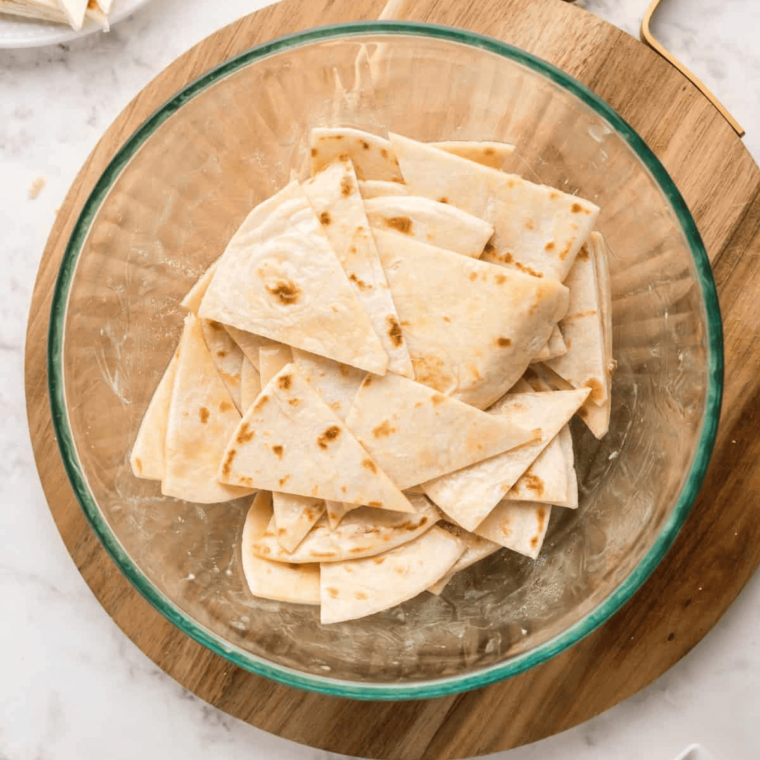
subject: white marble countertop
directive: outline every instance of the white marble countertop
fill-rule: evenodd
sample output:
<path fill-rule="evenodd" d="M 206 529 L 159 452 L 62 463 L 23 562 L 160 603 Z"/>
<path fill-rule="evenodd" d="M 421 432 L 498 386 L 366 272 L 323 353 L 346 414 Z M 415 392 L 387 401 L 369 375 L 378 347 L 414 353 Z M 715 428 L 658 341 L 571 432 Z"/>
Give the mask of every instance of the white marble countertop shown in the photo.
<path fill-rule="evenodd" d="M 67 554 L 50 516 L 33 462 L 24 409 L 23 352 L 26 317 L 38 263 L 53 217 L 77 171 L 103 131 L 132 97 L 176 56 L 217 28 L 267 3 L 263 0 L 157 0 L 109 33 L 48 49 L 0 52 L 0 245 L 4 269 L 0 292 L 0 585 L 0 760 L 68 760 L 157 758 L 315 758 L 329 755 L 270 736 L 223 714 L 183 691 L 124 637 L 90 593 Z M 691 742 L 700 742 L 719 760 L 756 760 L 760 755 L 760 578 L 756 576 L 715 629 L 681 662 L 643 692 L 584 725 L 540 743 L 497 755 L 503 760 L 671 760 Z M 760 24 L 760 4 L 755 0 L 667 0 L 655 26 L 661 40 L 706 81 L 748 131 L 747 146 L 760 161 L 760 57 L 754 40 Z M 648 0 L 582 0 L 583 5 L 635 35 Z M 29 189 L 38 175 L 47 181 L 36 200 L 29 199 Z"/>

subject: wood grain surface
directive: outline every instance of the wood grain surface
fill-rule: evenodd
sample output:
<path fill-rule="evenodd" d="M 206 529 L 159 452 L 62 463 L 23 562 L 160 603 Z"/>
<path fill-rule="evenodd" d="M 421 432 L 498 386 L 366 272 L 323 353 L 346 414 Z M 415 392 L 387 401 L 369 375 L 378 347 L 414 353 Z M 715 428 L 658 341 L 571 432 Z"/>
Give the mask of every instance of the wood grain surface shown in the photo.
<path fill-rule="evenodd" d="M 236 668 L 183 635 L 143 600 L 115 567 L 88 526 L 66 478 L 54 440 L 47 393 L 46 340 L 52 290 L 67 239 L 83 203 L 109 159 L 138 125 L 174 92 L 206 70 L 253 45 L 287 33 L 330 22 L 377 18 L 385 0 L 283 0 L 212 35 L 173 63 L 134 99 L 104 135 L 75 181 L 57 217 L 40 268 L 29 319 L 26 364 L 28 416 L 38 469 L 54 518 L 72 558 L 99 601 L 129 638 L 178 682 L 214 706 L 257 727 L 298 742 L 351 755 L 382 758 L 457 758 L 494 752 L 546 737 L 585 721 L 645 687 L 693 648 L 727 609 L 760 562 L 760 377 L 753 367 L 760 348 L 760 220 L 760 172 L 729 125 L 689 82 L 651 51 L 627 35 L 595 17 L 557 0 L 420 0 L 407 4 L 407 18 L 463 27 L 503 39 L 541 56 L 578 78 L 616 108 L 649 143 L 670 172 L 693 212 L 713 263 L 723 309 L 726 349 L 726 385 L 723 415 L 715 452 L 702 492 L 676 544 L 647 583 L 613 619 L 574 648 L 541 667 L 502 683 L 468 694 L 434 700 L 389 704 L 327 698 L 278 685 Z"/>

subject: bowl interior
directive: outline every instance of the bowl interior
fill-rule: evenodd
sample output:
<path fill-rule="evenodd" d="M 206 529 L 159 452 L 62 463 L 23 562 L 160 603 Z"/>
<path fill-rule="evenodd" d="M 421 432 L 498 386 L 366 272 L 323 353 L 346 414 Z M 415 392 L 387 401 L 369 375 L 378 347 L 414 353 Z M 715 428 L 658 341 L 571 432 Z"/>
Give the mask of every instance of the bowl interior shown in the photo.
<path fill-rule="evenodd" d="M 53 311 L 51 365 L 54 414 L 63 452 L 87 515 L 132 582 L 185 630 L 242 665 L 324 691 L 367 696 L 429 696 L 477 686 L 542 661 L 592 629 L 630 595 L 663 554 L 686 515 L 709 451 L 716 409 L 719 317 L 704 306 L 704 292 L 710 292 L 709 267 L 689 214 L 662 169 L 615 117 L 567 78 L 508 46 L 441 28 L 378 25 L 311 32 L 250 53 L 201 80 L 159 112 L 138 132 L 102 179 L 72 239 Z M 455 578 L 440 598 L 427 594 L 392 610 L 361 621 L 322 627 L 316 609 L 255 599 L 247 592 L 241 568 L 239 542 L 248 500 L 206 507 L 162 497 L 158 484 L 133 478 L 127 458 L 144 411 L 179 337 L 183 315 L 178 302 L 206 266 L 217 256 L 249 210 L 288 182 L 292 168 L 306 176 L 308 129 L 324 125 L 349 125 L 379 132 L 391 130 L 422 140 L 465 139 L 506 140 L 518 146 L 506 169 L 596 202 L 603 210 L 598 224 L 613 252 L 611 263 L 616 369 L 610 434 L 597 442 L 579 421 L 573 425 L 581 498 L 580 510 L 553 509 L 546 543 L 538 562 L 504 550 Z"/>

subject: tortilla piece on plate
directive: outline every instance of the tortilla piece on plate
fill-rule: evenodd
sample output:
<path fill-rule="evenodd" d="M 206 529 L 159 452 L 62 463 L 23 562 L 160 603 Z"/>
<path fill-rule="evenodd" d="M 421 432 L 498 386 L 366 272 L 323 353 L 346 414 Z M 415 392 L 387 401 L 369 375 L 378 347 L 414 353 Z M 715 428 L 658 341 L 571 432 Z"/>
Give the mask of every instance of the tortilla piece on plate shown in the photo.
<path fill-rule="evenodd" d="M 245 356 L 241 371 L 241 403 L 243 412 L 248 410 L 255 401 L 261 391 L 261 382 L 259 373 L 251 361 Z"/>
<path fill-rule="evenodd" d="M 410 541 L 427 531 L 440 519 L 440 513 L 423 497 L 415 497 L 415 508 L 411 515 L 382 509 L 361 507 L 348 514 L 336 529 L 331 530 L 323 516 L 292 553 L 285 551 L 277 539 L 276 519 L 272 521 L 263 535 L 252 545 L 252 549 L 257 555 L 273 560 L 295 563 L 318 561 L 328 563 L 373 556 Z"/>
<path fill-rule="evenodd" d="M 267 347 L 281 345 L 275 341 L 269 339 L 228 325 L 223 326 L 244 354 L 257 370 L 259 370 L 259 352 L 262 347 Z"/>
<path fill-rule="evenodd" d="M 296 186 L 283 195 L 284 199 L 263 223 L 250 229 L 247 219 L 230 242 L 209 285 L 199 310 L 201 316 L 369 371 L 384 375 L 388 364 L 388 357 L 373 329 L 369 318 L 323 232 L 322 227 L 305 194 L 297 183 L 291 183 Z"/>
<path fill-rule="evenodd" d="M 363 199 L 368 200 L 374 198 L 392 196 L 403 196 L 408 195 L 408 190 L 404 185 L 397 182 L 381 180 L 365 180 L 359 182 L 359 189 Z"/>
<path fill-rule="evenodd" d="M 217 258 L 204 272 L 198 279 L 182 300 L 180 304 L 182 308 L 197 315 L 200 305 L 208 287 L 216 271 L 219 261 Z"/>
<path fill-rule="evenodd" d="M 205 340 L 213 361 L 238 411 L 243 412 L 241 396 L 241 377 L 244 354 L 222 325 L 214 321 L 202 320 L 202 327 Z"/>
<path fill-rule="evenodd" d="M 388 359 L 387 370 L 413 378 L 413 369 L 383 268 L 380 261 L 360 194 L 354 169 L 349 159 L 335 161 L 302 186 L 314 211 L 318 216 L 328 240 L 366 313 Z"/>
<path fill-rule="evenodd" d="M 538 557 L 547 531 L 552 505 L 529 502 L 502 501 L 476 529 L 475 533 L 502 546 L 534 559 Z"/>
<path fill-rule="evenodd" d="M 501 549 L 501 545 L 467 531 L 458 526 L 448 523 L 444 523 L 439 527 L 448 532 L 462 542 L 465 547 L 464 552 L 446 575 L 427 589 L 432 593 L 439 595 L 455 574 L 490 556 Z"/>
<path fill-rule="evenodd" d="M 496 419 L 505 418 L 515 425 L 536 428 L 540 435 L 535 441 L 431 481 L 422 483 L 424 490 L 434 503 L 457 524 L 472 532 L 480 525 L 573 415 L 588 395 L 588 389 L 554 394 L 550 397 L 544 393 L 522 393 L 508 394 L 490 410 L 488 416 Z"/>
<path fill-rule="evenodd" d="M 242 536 L 242 565 L 245 578 L 251 592 L 254 596 L 278 601 L 314 605 L 320 603 L 320 589 L 319 584 L 320 572 L 318 564 L 295 564 L 271 561 L 257 556 L 250 548 L 264 534 L 271 521 L 272 516 L 271 495 L 265 491 L 260 491 L 254 498 L 245 520 Z"/>
<path fill-rule="evenodd" d="M 568 349 L 558 325 L 555 325 L 547 343 L 533 358 L 532 362 L 543 361 L 567 354 Z"/>
<path fill-rule="evenodd" d="M 154 480 L 162 480 L 164 476 L 164 453 L 169 410 L 178 360 L 178 352 L 176 349 L 156 389 L 141 422 L 130 456 L 130 464 L 134 475 L 139 478 Z"/>
<path fill-rule="evenodd" d="M 420 594 L 446 574 L 454 565 L 465 549 L 461 542 L 448 532 L 435 527 L 416 540 L 376 557 L 337 563 L 324 563 L 321 567 L 321 623 L 331 624 L 364 617 L 391 608 Z"/>
<path fill-rule="evenodd" d="M 480 257 L 486 244 L 493 234 L 493 226 L 447 203 L 443 197 L 436 201 L 418 196 L 388 196 L 364 201 L 369 224 L 374 228 L 383 229 L 406 235 L 415 240 L 459 253 L 476 259 Z"/>
<path fill-rule="evenodd" d="M 605 354 L 605 342 L 602 325 L 601 310 L 594 258 L 584 245 L 565 281 L 570 291 L 568 311 L 559 324 L 569 350 L 565 355 L 543 362 L 576 388 L 591 387 L 590 400 L 602 407 L 609 400 L 609 385 Z"/>
<path fill-rule="evenodd" d="M 452 154 L 495 169 L 500 169 L 508 156 L 512 155 L 515 149 L 514 145 L 505 142 L 491 141 L 468 141 L 448 140 L 450 141 L 435 142 L 429 143 L 434 147 Z"/>
<path fill-rule="evenodd" d="M 397 162 L 391 151 L 388 140 L 368 132 L 348 127 L 336 128 L 312 128 L 310 135 L 311 157 L 311 171 L 313 177 L 326 166 L 342 156 L 346 156 L 351 159 L 355 167 L 356 177 L 361 180 L 403 181 Z"/>
<path fill-rule="evenodd" d="M 389 374 L 382 378 L 368 375 L 359 390 L 346 422 L 348 427 L 377 463 L 401 490 L 433 479 L 535 440 L 541 435 L 537 425 L 522 426 L 503 416 L 488 414 L 453 398 L 441 394 L 429 387 L 396 375 Z"/>
<path fill-rule="evenodd" d="M 342 422 L 312 388 L 293 363 L 283 369 L 265 386 L 255 404 L 248 410 L 232 436 L 223 457 L 219 475 L 220 482 L 267 490 L 275 490 L 320 499 L 327 499 L 403 512 L 414 512 L 413 507 L 398 487 L 393 483 Z"/>
<path fill-rule="evenodd" d="M 222 484 L 217 481 L 216 476 L 226 445 L 240 420 L 240 415 L 214 364 L 203 335 L 201 320 L 191 313 L 185 319 L 169 410 L 165 448 L 165 467 L 162 489 L 162 494 L 198 503 L 217 503 L 231 500 L 251 493 L 251 489 Z"/>
<path fill-rule="evenodd" d="M 587 239 L 598 217 L 599 208 L 586 200 L 566 194 L 552 188 L 531 183 L 518 176 L 505 173 L 401 136 L 391 134 L 391 144 L 401 167 L 404 180 L 412 194 L 435 199 L 445 196 L 449 203 L 493 224 L 495 233 L 483 256 L 484 260 L 534 275 L 565 280 L 578 252 Z"/>
<path fill-rule="evenodd" d="M 478 408 L 485 408 L 500 398 L 521 376 L 534 356 L 547 343 L 553 326 L 567 310 L 568 291 L 560 282 L 549 278 L 539 279 L 425 244 L 391 232 L 376 230 L 374 234 L 414 366 L 417 380 Z"/>

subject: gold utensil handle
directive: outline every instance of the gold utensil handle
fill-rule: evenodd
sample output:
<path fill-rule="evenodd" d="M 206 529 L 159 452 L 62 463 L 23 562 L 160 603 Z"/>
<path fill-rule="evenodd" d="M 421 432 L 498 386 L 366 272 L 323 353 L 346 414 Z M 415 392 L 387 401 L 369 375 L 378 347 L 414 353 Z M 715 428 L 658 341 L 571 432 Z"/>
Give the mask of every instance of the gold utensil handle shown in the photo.
<path fill-rule="evenodd" d="M 644 16 L 641 26 L 641 40 L 664 58 L 696 86 L 715 107 L 728 122 L 741 138 L 745 135 L 745 131 L 736 121 L 718 99 L 702 81 L 658 42 L 651 31 L 650 24 L 654 14 L 660 4 L 661 0 L 652 0 Z"/>

